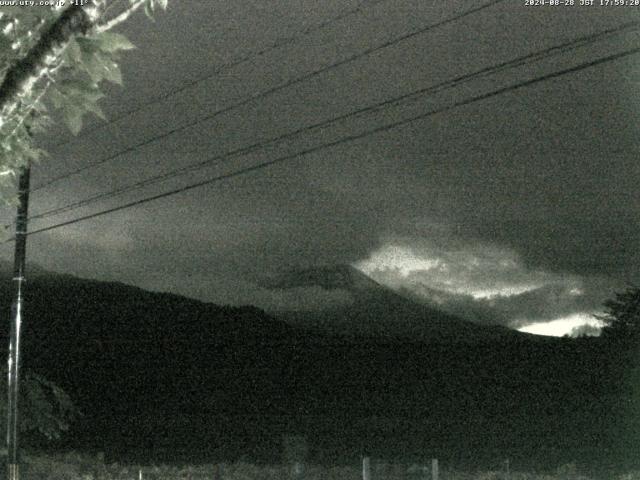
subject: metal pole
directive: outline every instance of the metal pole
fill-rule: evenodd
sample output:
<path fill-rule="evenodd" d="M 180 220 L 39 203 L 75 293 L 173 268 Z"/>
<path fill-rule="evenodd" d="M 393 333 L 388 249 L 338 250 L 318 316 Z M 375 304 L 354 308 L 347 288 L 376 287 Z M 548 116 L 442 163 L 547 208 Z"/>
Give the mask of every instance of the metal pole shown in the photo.
<path fill-rule="evenodd" d="M 371 464 L 370 459 L 369 457 L 365 457 L 363 458 L 362 467 L 362 476 L 363 480 L 371 480 Z"/>
<path fill-rule="evenodd" d="M 15 295 L 11 310 L 8 367 L 8 413 L 7 424 L 8 480 L 19 480 L 18 429 L 19 425 L 18 410 L 19 377 L 20 357 L 20 332 L 23 309 L 23 292 L 25 277 L 26 245 L 30 172 L 30 166 L 21 169 L 19 180 L 18 199 L 19 203 L 17 208 L 16 223 L 13 280 L 15 284 Z"/>

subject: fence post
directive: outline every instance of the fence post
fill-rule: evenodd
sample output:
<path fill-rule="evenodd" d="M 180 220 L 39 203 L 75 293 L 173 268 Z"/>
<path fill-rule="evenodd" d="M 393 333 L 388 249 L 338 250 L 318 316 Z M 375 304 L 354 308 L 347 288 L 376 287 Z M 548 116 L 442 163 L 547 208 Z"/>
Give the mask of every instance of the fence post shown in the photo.
<path fill-rule="evenodd" d="M 439 478 L 439 472 L 438 459 L 433 458 L 431 464 L 431 474 L 432 480 L 438 480 Z"/>
<path fill-rule="evenodd" d="M 371 480 L 371 468 L 370 459 L 369 457 L 365 457 L 363 458 L 362 469 L 362 476 L 363 480 Z"/>
<path fill-rule="evenodd" d="M 292 478 L 296 479 L 300 479 L 304 476 L 306 459 L 308 454 L 308 446 L 306 437 L 299 435 L 287 435 L 283 437 L 283 453 L 284 459 L 289 466 Z"/>

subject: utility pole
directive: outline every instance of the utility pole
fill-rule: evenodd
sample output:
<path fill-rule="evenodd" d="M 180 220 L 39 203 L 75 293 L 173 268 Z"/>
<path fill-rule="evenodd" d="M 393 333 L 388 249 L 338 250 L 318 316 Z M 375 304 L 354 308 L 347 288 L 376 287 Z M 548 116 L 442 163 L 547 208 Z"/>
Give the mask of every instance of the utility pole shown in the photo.
<path fill-rule="evenodd" d="M 23 302 L 25 275 L 26 247 L 30 174 L 30 166 L 21 168 L 18 186 L 18 202 L 16 221 L 14 262 L 13 281 L 15 285 L 15 294 L 11 310 L 8 367 L 8 396 L 7 437 L 7 452 L 8 480 L 19 480 L 18 430 L 19 428 L 18 407 L 20 353 L 20 332 L 23 310 Z"/>

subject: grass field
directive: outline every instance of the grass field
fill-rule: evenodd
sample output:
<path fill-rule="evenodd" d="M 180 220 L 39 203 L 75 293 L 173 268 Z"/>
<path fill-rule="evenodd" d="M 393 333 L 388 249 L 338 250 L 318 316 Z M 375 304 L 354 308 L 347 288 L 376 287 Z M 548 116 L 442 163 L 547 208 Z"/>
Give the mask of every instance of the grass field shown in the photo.
<path fill-rule="evenodd" d="M 102 457 L 70 453 L 56 455 L 46 454 L 29 454 L 24 456 L 20 472 L 21 479 L 28 480 L 50 479 L 55 480 L 150 480 L 243 480 L 362 480 L 362 472 L 357 464 L 345 467 L 307 466 L 301 475 L 296 475 L 292 467 L 280 465 L 267 466 L 244 463 L 215 464 L 192 466 L 174 466 L 126 465 L 105 463 Z M 640 472 L 631 473 L 609 477 L 591 477 L 581 474 L 574 465 L 565 465 L 552 474 L 536 474 L 516 472 L 455 472 L 442 469 L 439 474 L 439 480 L 640 480 Z M 371 467 L 371 480 L 431 480 L 431 471 L 415 465 L 384 464 L 375 461 Z"/>

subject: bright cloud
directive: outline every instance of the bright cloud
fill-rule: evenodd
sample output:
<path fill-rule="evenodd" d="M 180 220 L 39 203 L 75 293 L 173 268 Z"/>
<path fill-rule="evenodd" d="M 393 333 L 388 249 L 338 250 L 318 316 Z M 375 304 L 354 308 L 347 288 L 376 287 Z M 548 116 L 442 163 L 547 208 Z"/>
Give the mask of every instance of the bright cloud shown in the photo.
<path fill-rule="evenodd" d="M 580 331 L 583 326 L 595 327 L 595 329 L 599 329 L 603 326 L 602 322 L 596 319 L 589 313 L 578 313 L 547 322 L 540 322 L 528 325 L 517 330 L 533 334 L 551 336 L 559 336 L 570 335 Z"/>
<path fill-rule="evenodd" d="M 377 279 L 382 279 L 383 283 L 399 283 L 403 286 L 413 283 L 418 283 L 431 288 L 454 294 L 469 295 L 475 299 L 484 299 L 501 296 L 514 296 L 540 287 L 550 282 L 549 275 L 543 272 L 527 270 L 523 268 L 517 255 L 512 252 L 489 246 L 461 247 L 452 245 L 448 248 L 427 245 L 423 244 L 416 247 L 400 244 L 390 243 L 375 252 L 366 260 L 358 264 L 358 268 Z M 397 277 L 395 282 L 392 277 Z"/>
<path fill-rule="evenodd" d="M 590 315 L 601 309 L 602 302 L 619 286 L 604 278 L 562 274 L 528 267 L 517 253 L 509 249 L 487 244 L 464 244 L 451 239 L 439 240 L 435 240 L 392 239 L 355 266 L 380 283 L 409 295 L 421 302 L 475 322 L 502 325 L 544 335 L 569 335 L 574 328 L 595 328 L 600 327 Z M 583 331 L 590 334 L 596 331 Z"/>
<path fill-rule="evenodd" d="M 440 258 L 428 258 L 422 257 L 415 253 L 411 248 L 405 246 L 389 245 L 384 248 L 377 251 L 366 261 L 361 263 L 359 266 L 362 270 L 369 273 L 373 270 L 386 269 L 390 269 L 398 271 L 401 276 L 406 277 L 417 271 L 429 271 L 441 268 L 446 270 L 446 266 Z"/>

